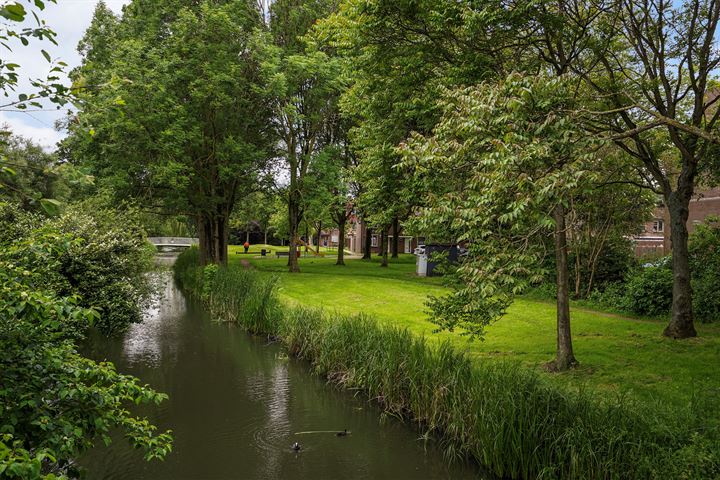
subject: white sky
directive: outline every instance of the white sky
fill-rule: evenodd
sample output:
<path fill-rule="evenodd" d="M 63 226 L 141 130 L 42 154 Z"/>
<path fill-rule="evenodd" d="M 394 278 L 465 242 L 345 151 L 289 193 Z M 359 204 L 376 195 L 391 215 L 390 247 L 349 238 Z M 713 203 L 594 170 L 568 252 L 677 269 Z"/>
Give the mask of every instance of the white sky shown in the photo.
<path fill-rule="evenodd" d="M 31 41 L 29 46 L 23 47 L 18 41 L 13 44 L 14 51 L 0 50 L 0 55 L 4 59 L 12 60 L 21 65 L 20 76 L 20 84 L 15 94 L 9 94 L 15 99 L 18 93 L 32 93 L 27 78 L 44 78 L 48 72 L 48 63 L 39 51 L 44 48 L 53 58 L 68 63 L 68 72 L 81 62 L 76 49 L 78 43 L 89 25 L 98 0 L 57 0 L 57 4 L 48 3 L 41 16 L 57 34 L 58 47 L 49 42 Z M 57 132 L 54 127 L 55 121 L 65 116 L 69 107 L 65 107 L 58 111 L 43 111 L 23 113 L 15 112 L 0 112 L 0 124 L 6 123 L 14 133 L 31 138 L 48 149 L 53 149 L 56 143 L 65 136 L 65 132 Z M 105 0 L 106 5 L 117 13 L 121 12 L 122 6 L 128 4 L 131 0 Z M 55 106 L 49 105 L 45 108 L 53 110 Z M 65 79 L 65 83 L 69 84 L 69 80 Z"/>

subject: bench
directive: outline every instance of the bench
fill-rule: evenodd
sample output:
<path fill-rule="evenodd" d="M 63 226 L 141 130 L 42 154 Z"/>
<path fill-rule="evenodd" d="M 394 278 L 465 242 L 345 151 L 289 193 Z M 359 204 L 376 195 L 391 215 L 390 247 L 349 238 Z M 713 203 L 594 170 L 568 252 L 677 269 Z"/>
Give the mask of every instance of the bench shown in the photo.
<path fill-rule="evenodd" d="M 272 250 L 268 249 L 263 249 L 259 252 L 255 251 L 250 251 L 246 252 L 238 250 L 234 253 L 241 255 L 257 255 L 258 253 L 262 256 L 272 253 Z M 287 255 L 287 253 L 284 254 Z"/>
<path fill-rule="evenodd" d="M 289 252 L 278 252 L 280 251 L 276 252 L 276 257 L 278 258 L 285 257 L 289 257 Z"/>

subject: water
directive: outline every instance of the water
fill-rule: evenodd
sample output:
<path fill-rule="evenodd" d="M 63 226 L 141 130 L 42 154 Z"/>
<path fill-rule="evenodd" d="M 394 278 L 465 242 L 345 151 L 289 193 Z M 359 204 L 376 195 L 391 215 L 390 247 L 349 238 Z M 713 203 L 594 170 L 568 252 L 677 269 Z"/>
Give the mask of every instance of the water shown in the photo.
<path fill-rule="evenodd" d="M 162 462 L 144 462 L 141 452 L 133 449 L 119 437 L 108 447 L 97 447 L 82 457 L 79 462 L 88 470 L 89 479 L 413 479 L 479 478 L 478 469 L 466 464 L 448 466 L 434 443 L 421 441 L 416 430 L 393 418 L 382 420 L 381 411 L 361 395 L 339 390 L 310 373 L 307 363 L 286 357 L 281 346 L 248 335 L 233 325 L 213 323 L 198 305 L 186 300 L 169 279 L 164 288 L 164 300 L 159 307 L 147 312 L 145 323 L 133 326 L 124 338 L 112 340 L 92 338 L 89 355 L 96 359 L 113 361 L 120 372 L 134 375 L 158 390 L 169 394 L 170 399 L 159 406 L 141 410 L 162 430 L 172 429 L 175 439 L 173 452 Z M 299 432 L 346 429 L 352 433 L 346 437 L 338 437 L 333 433 L 295 434 Z M 301 450 L 295 453 L 290 447 L 295 440 L 301 444 Z"/>

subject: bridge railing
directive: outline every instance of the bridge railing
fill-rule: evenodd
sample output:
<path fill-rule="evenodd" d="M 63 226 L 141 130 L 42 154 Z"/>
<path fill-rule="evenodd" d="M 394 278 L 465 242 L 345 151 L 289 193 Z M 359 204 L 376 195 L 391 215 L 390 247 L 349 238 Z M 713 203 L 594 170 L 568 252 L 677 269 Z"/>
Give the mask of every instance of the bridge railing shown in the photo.
<path fill-rule="evenodd" d="M 159 247 L 162 246 L 168 246 L 189 247 L 193 245 L 197 245 L 199 242 L 199 238 L 177 237 L 148 237 L 148 241 L 154 245 Z"/>

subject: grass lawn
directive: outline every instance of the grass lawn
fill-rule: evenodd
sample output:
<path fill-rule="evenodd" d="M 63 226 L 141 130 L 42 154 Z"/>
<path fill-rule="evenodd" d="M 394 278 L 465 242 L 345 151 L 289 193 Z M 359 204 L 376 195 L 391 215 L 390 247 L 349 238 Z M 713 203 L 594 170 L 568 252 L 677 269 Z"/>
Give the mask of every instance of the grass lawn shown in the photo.
<path fill-rule="evenodd" d="M 239 266 L 241 258 L 247 258 L 258 271 L 280 275 L 280 297 L 287 302 L 320 307 L 344 313 L 366 313 L 385 323 L 404 327 L 433 341 L 448 339 L 459 349 L 476 358 L 513 360 L 539 370 L 543 363 L 553 358 L 555 347 L 555 308 L 553 303 L 519 298 L 510 309 L 507 315 L 488 328 L 484 341 L 471 342 L 457 334 L 446 333 L 432 334 L 434 326 L 429 320 L 423 304 L 428 294 L 442 294 L 447 291 L 437 278 L 419 278 L 414 275 L 414 255 L 404 255 L 387 268 L 381 268 L 377 257 L 371 262 L 355 259 L 346 260 L 346 267 L 334 265 L 334 254 L 324 258 L 300 258 L 301 274 L 287 274 L 286 259 L 248 257 L 230 253 L 230 264 Z M 720 418 L 720 324 L 698 325 L 699 338 L 677 341 L 662 337 L 663 322 L 635 319 L 576 308 L 572 311 L 574 349 L 581 366 L 573 372 L 562 374 L 543 374 L 552 381 L 580 388 L 587 385 L 609 395 L 626 394 L 645 403 L 656 402 L 672 406 L 686 406 L 694 393 L 714 401 L 714 411 L 707 414 Z"/>
<path fill-rule="evenodd" d="M 261 250 L 265 249 L 271 252 L 269 255 L 274 258 L 276 252 L 289 252 L 289 246 L 281 246 L 261 244 L 251 244 L 248 250 L 248 255 L 255 256 L 261 254 Z M 244 255 L 244 247 L 241 245 L 231 245 L 229 248 L 229 255 Z M 321 245 L 320 250 L 321 255 L 335 256 L 337 253 L 337 248 L 327 247 L 322 247 Z M 353 253 L 345 249 L 345 255 L 350 255 Z M 304 255 L 304 247 L 300 247 L 301 251 Z M 308 252 L 309 256 L 313 254 L 313 252 Z"/>

